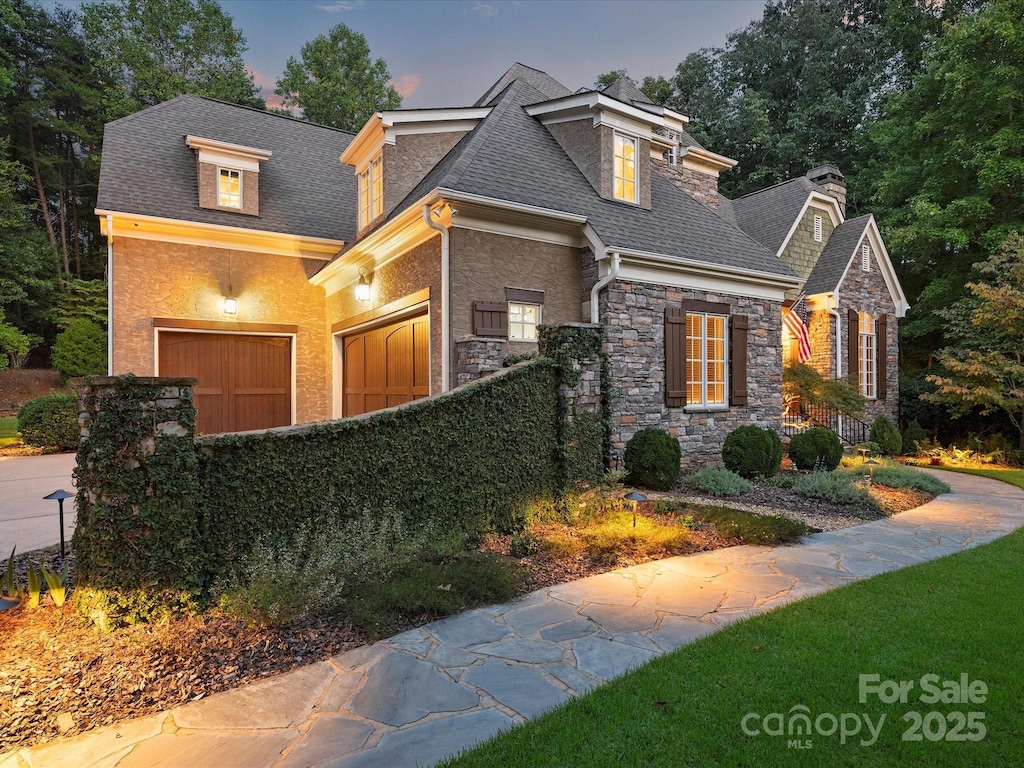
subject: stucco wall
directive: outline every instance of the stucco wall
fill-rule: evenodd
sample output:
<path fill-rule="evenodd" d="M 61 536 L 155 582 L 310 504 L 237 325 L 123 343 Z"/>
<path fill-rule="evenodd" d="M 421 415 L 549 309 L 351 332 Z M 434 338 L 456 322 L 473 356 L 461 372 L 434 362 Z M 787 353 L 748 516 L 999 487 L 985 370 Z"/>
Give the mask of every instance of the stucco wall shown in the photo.
<path fill-rule="evenodd" d="M 594 126 L 591 118 L 552 124 L 546 127 L 599 194 L 606 199 L 613 200 L 614 132 L 610 126 Z M 647 209 L 651 208 L 650 176 L 651 172 L 650 140 L 641 138 L 637 144 L 637 180 L 639 192 L 639 206 Z"/>
<path fill-rule="evenodd" d="M 385 144 L 382 151 L 384 172 L 384 211 L 389 212 L 404 199 L 415 186 L 455 145 L 465 135 L 464 131 L 398 136 L 394 145 Z"/>
<path fill-rule="evenodd" d="M 898 417 L 899 384 L 898 373 L 899 358 L 898 337 L 898 320 L 895 314 L 895 306 L 879 266 L 874 250 L 871 245 L 866 234 L 857 249 L 852 263 L 839 289 L 840 312 L 843 317 L 843 355 L 846 355 L 847 334 L 849 330 L 847 326 L 846 313 L 849 308 L 861 312 L 870 312 L 876 319 L 883 314 L 887 314 L 886 345 L 886 378 L 887 394 L 884 400 L 872 400 L 868 402 L 863 420 L 869 423 L 878 415 L 886 414 L 895 421 Z M 864 272 L 861 267 L 861 248 L 864 244 L 871 248 L 870 271 Z M 849 372 L 844 358 L 842 369 L 845 376 Z M 880 337 L 876 342 L 881 345 Z"/>
<path fill-rule="evenodd" d="M 298 324 L 294 350 L 297 374 L 296 415 L 298 423 L 331 418 L 330 371 L 325 334 L 325 299 L 323 290 L 308 283 L 307 266 L 303 259 L 199 246 L 180 245 L 118 237 L 114 243 L 113 276 L 113 374 L 133 373 L 144 376 L 153 376 L 155 359 L 153 317 L 221 322 Z M 223 313 L 223 298 L 229 287 L 229 281 L 238 300 L 238 314 L 231 316 Z"/>
<path fill-rule="evenodd" d="M 782 404 L 781 303 L 770 301 L 617 280 L 600 294 L 601 320 L 605 327 L 605 351 L 610 355 L 613 418 L 612 459 L 621 462 L 626 443 L 639 429 L 656 426 L 667 430 L 681 442 L 683 467 L 721 463 L 721 448 L 727 434 L 738 426 L 750 423 L 779 430 Z M 683 299 L 730 303 L 733 314 L 748 316 L 747 381 L 748 404 L 719 411 L 690 411 L 665 405 L 665 346 L 664 317 L 667 306 L 679 307 Z"/>
<path fill-rule="evenodd" d="M 451 298 L 452 339 L 458 339 L 473 334 L 472 306 L 474 301 L 505 302 L 505 287 L 545 291 L 541 321 L 545 324 L 557 324 L 582 321 L 581 292 L 580 249 L 572 247 L 452 227 L 451 232 Z M 507 346 L 507 354 L 513 355 L 536 350 L 536 342 L 510 342 Z"/>
<path fill-rule="evenodd" d="M 440 240 L 439 234 L 374 272 L 370 281 L 371 294 L 369 302 L 355 301 L 354 286 L 347 286 L 326 298 L 326 333 L 330 336 L 330 329 L 335 324 L 403 298 L 425 288 L 430 288 L 430 305 L 429 314 L 431 345 L 431 393 L 441 392 L 441 366 L 440 351 L 442 330 L 441 313 Z M 332 347 L 334 342 L 332 338 L 329 343 Z"/>
<path fill-rule="evenodd" d="M 218 184 L 218 166 L 208 163 L 197 163 L 198 167 L 199 191 L 199 207 L 230 211 L 243 214 L 255 216 L 259 214 L 258 202 L 259 198 L 259 174 L 253 171 L 243 170 L 241 179 L 242 209 L 226 208 L 219 205 Z"/>

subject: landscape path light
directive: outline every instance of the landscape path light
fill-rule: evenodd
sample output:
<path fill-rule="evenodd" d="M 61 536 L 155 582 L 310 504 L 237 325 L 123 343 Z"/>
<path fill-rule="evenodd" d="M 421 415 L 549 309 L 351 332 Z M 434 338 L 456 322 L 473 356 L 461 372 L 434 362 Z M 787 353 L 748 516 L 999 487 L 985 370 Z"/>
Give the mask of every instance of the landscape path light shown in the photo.
<path fill-rule="evenodd" d="M 74 494 L 69 493 L 63 489 L 59 489 L 42 498 L 45 500 L 57 500 L 59 507 L 60 543 L 61 558 L 65 559 L 64 513 L 63 512 L 63 503 L 65 499 L 73 498 Z"/>
<path fill-rule="evenodd" d="M 624 497 L 627 500 L 631 501 L 633 514 L 633 527 L 636 528 L 637 512 L 638 503 L 647 500 L 647 497 L 637 491 L 633 491 Z"/>
<path fill-rule="evenodd" d="M 869 473 L 868 484 L 869 488 L 873 482 L 873 475 L 875 466 L 880 465 L 878 461 L 872 458 L 867 461 L 866 463 L 869 468 Z"/>

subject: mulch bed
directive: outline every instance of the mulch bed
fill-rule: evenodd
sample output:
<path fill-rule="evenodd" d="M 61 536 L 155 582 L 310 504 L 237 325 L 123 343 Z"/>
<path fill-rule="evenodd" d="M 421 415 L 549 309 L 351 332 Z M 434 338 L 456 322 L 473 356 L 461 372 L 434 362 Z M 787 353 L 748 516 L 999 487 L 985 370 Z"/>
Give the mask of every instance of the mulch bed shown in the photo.
<path fill-rule="evenodd" d="M 60 375 L 57 371 L 48 369 L 0 369 L 0 416 L 13 416 L 21 406 L 33 399 L 47 395 L 54 391 L 69 391 L 62 388 L 60 382 Z"/>
<path fill-rule="evenodd" d="M 343 619 L 317 618 L 274 628 L 255 628 L 215 610 L 198 617 L 177 619 L 161 624 L 139 625 L 104 634 L 83 623 L 69 604 L 60 609 L 48 604 L 32 610 L 24 605 L 0 613 L 0 753 L 157 712 L 321 660 L 371 641 Z M 612 564 L 593 561 L 585 555 L 556 560 L 539 553 L 519 560 L 528 570 L 525 592 L 634 564 L 628 557 Z M 661 557 L 719 548 L 731 544 L 708 529 L 694 531 L 685 548 L 657 554 Z M 883 494 L 885 511 L 901 511 L 917 506 L 930 498 L 902 491 Z M 58 546 L 17 556 L 22 583 L 29 558 L 59 565 Z M 508 555 L 512 537 L 491 535 L 480 548 Z M 777 495 L 771 499 L 776 511 L 787 512 L 785 506 L 796 501 Z M 407 629 L 427 622 L 434 616 L 410 617 Z M 714 499 L 710 503 L 742 507 L 731 500 Z M 847 524 L 864 522 L 846 511 Z M 760 504 L 770 500 L 753 497 Z"/>

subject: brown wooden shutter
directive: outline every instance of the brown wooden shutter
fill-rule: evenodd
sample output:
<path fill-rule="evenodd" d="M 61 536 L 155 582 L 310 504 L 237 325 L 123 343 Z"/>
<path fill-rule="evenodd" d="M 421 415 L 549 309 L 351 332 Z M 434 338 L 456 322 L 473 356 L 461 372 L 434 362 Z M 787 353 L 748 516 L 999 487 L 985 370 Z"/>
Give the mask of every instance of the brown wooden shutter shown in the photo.
<path fill-rule="evenodd" d="M 508 337 L 508 308 L 506 303 L 495 302 L 475 301 L 473 307 L 473 320 L 474 334 L 479 336 Z"/>
<path fill-rule="evenodd" d="M 739 406 L 747 405 L 748 400 L 747 387 L 748 319 L 746 315 L 732 315 L 731 320 L 730 353 L 731 372 L 730 383 L 730 405 Z"/>
<path fill-rule="evenodd" d="M 859 315 L 857 311 L 853 309 L 848 309 L 848 326 L 847 365 L 846 376 L 851 377 L 855 386 L 858 386 L 859 376 Z"/>
<path fill-rule="evenodd" d="M 887 315 L 883 314 L 878 318 L 876 326 L 876 359 L 877 387 L 876 391 L 878 399 L 885 399 L 887 395 L 887 377 L 886 372 L 887 350 Z"/>
<path fill-rule="evenodd" d="M 672 407 L 683 407 L 686 403 L 686 322 L 685 311 L 680 308 L 670 307 L 665 310 L 665 380 L 666 405 Z"/>

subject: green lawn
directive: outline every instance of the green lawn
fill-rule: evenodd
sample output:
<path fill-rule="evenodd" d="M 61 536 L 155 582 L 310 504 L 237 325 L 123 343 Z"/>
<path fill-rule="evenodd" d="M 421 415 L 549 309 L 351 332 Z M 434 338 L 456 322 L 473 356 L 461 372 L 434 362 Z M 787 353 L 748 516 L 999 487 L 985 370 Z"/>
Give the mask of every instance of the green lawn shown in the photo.
<path fill-rule="evenodd" d="M 0 448 L 14 442 L 18 439 L 17 421 L 17 417 L 2 417 L 0 420 Z"/>
<path fill-rule="evenodd" d="M 1024 766 L 1024 720 L 1019 713 L 1024 694 L 1022 636 L 1024 632 L 1020 563 L 1024 555 L 1024 530 L 990 544 L 956 555 L 869 579 L 737 624 L 662 658 L 545 716 L 513 730 L 445 765 L 454 766 L 894 766 Z M 741 726 L 747 714 L 748 730 L 761 729 L 764 716 L 780 712 L 782 718 L 801 705 L 816 723 L 822 715 L 847 716 L 850 731 L 856 717 L 862 732 L 845 738 L 813 732 L 810 748 L 789 747 L 789 736 L 747 735 Z M 962 674 L 987 684 L 986 701 L 972 704 L 921 702 L 923 675 L 958 681 Z M 962 724 L 960 713 L 980 712 L 987 733 L 982 741 L 903 741 L 912 723 L 903 719 L 908 712 L 919 712 L 933 737 Z M 882 704 L 876 695 L 859 702 L 860 675 L 879 675 L 881 680 L 914 681 L 906 703 Z M 869 736 L 865 714 L 879 734 L 873 744 L 861 745 Z M 820 720 L 823 732 L 831 729 L 830 719 Z"/>
<path fill-rule="evenodd" d="M 939 469 L 977 475 L 1005 482 L 1024 489 L 1024 469 L 996 468 L 971 468 L 963 467 L 943 466 Z"/>

